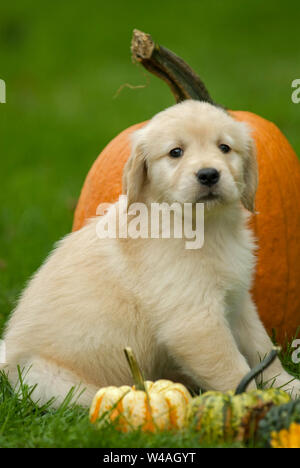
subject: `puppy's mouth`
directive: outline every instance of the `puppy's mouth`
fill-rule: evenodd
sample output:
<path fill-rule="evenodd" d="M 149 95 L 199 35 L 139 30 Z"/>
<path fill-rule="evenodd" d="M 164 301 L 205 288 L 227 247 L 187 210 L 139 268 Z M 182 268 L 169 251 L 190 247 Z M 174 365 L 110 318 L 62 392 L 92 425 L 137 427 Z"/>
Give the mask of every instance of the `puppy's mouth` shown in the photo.
<path fill-rule="evenodd" d="M 209 193 L 202 195 L 199 196 L 196 201 L 198 203 L 205 203 L 215 201 L 220 201 L 221 199 L 221 198 L 220 194 L 212 192 L 209 192 Z"/>

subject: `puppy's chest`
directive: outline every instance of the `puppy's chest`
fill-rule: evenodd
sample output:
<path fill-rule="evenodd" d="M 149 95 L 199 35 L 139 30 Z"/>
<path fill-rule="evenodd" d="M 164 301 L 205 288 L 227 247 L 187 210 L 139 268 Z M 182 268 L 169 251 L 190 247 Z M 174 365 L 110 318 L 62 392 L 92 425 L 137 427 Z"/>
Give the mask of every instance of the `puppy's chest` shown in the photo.
<path fill-rule="evenodd" d="M 157 251 L 155 255 L 149 256 L 144 265 L 144 272 L 145 282 L 154 295 L 161 296 L 168 294 L 175 299 L 179 297 L 186 300 L 194 300 L 203 295 L 213 294 L 219 292 L 226 297 L 230 291 L 234 291 L 242 289 L 249 289 L 252 275 L 252 254 L 247 248 L 229 243 L 227 246 L 213 246 L 208 243 L 202 249 L 196 250 L 183 250 L 175 246 L 170 245 L 170 249 L 162 249 Z"/>

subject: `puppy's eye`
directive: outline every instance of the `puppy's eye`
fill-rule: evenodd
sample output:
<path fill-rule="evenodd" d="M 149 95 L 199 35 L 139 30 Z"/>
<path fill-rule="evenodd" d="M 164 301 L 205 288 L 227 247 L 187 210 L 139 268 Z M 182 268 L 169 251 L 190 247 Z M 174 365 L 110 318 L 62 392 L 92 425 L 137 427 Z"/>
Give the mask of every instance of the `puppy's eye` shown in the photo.
<path fill-rule="evenodd" d="M 176 148 L 172 149 L 169 153 L 170 156 L 174 158 L 178 158 L 182 156 L 183 152 L 184 151 L 180 148 Z"/>
<path fill-rule="evenodd" d="M 231 150 L 231 148 L 226 144 L 221 144 L 220 143 L 219 148 L 224 154 L 225 152 L 225 154 L 230 152 Z"/>

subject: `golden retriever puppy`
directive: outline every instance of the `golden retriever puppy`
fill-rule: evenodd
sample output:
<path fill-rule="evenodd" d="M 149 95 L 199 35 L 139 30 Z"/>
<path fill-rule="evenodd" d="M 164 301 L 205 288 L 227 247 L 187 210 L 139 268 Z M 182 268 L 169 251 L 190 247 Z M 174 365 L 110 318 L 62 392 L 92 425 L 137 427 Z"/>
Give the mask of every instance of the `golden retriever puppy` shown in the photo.
<path fill-rule="evenodd" d="M 77 401 L 88 406 L 95 392 L 102 386 L 130 384 L 132 380 L 123 352 L 124 346 L 132 346 L 146 379 L 170 378 L 191 386 L 223 391 L 235 388 L 243 376 L 271 350 L 272 344 L 259 318 L 250 294 L 255 262 L 255 244 L 247 224 L 249 211 L 253 211 L 258 178 L 254 144 L 248 128 L 242 123 L 235 121 L 223 110 L 206 103 L 189 100 L 162 111 L 133 136 L 132 152 L 124 171 L 124 194 L 128 196 L 129 221 L 136 217 L 129 210 L 138 201 L 149 210 L 154 203 L 192 204 L 191 219 L 195 221 L 197 203 L 204 203 L 204 242 L 200 249 L 186 248 L 186 236 L 165 238 L 146 236 L 122 236 L 99 238 L 99 220 L 108 222 L 113 213 L 112 206 L 104 216 L 92 218 L 84 228 L 65 237 L 30 281 L 8 323 L 5 335 L 8 371 L 11 382 L 17 383 L 17 365 L 25 369 L 25 381 L 30 385 L 38 384 L 32 396 L 42 404 L 54 396 L 58 405 L 73 385 L 86 388 Z M 281 387 L 292 380 L 277 359 L 264 374 L 264 380 Z M 295 394 L 300 390 L 300 381 L 294 381 L 286 387 Z M 120 212 L 119 202 L 114 207 Z"/>

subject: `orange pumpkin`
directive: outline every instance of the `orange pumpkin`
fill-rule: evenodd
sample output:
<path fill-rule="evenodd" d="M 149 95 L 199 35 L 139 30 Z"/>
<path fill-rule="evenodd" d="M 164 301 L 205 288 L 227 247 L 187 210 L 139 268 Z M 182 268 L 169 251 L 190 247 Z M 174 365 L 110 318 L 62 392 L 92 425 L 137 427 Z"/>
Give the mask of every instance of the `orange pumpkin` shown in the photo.
<path fill-rule="evenodd" d="M 252 113 L 234 110 L 231 115 L 238 120 L 246 122 L 252 127 L 257 147 L 260 179 L 256 202 L 257 213 L 253 218 L 252 225 L 259 242 L 258 261 L 254 291 L 254 297 L 261 317 L 269 333 L 275 329 L 279 342 L 283 343 L 286 337 L 292 339 L 300 322 L 300 262 L 300 165 L 296 155 L 286 138 L 274 124 Z M 75 214 L 73 230 L 80 229 L 88 218 L 94 216 L 99 203 L 116 201 L 122 190 L 122 172 L 130 153 L 130 134 L 146 123 L 139 123 L 128 128 L 111 141 L 96 160 L 89 173 L 84 184 Z"/>
<path fill-rule="evenodd" d="M 253 294 L 261 317 L 270 334 L 274 328 L 279 342 L 285 345 L 285 338 L 293 338 L 300 323 L 300 165 L 296 155 L 286 138 L 274 124 L 252 113 L 240 111 L 231 111 L 231 115 L 236 119 L 248 123 L 252 128 L 257 148 L 260 179 L 256 202 L 257 213 L 252 219 L 251 223 L 259 244 L 257 269 Z M 95 216 L 98 203 L 117 201 L 122 189 L 122 171 L 130 152 L 130 133 L 146 124 L 140 123 L 127 129 L 110 142 L 95 162 L 86 179 L 75 214 L 74 230 L 79 229 L 88 217 Z M 155 43 L 150 35 L 134 29 L 131 48 L 132 58 L 168 84 L 177 102 L 187 99 L 196 99 L 214 104 L 204 84 L 195 72 L 180 58 L 171 51 L 160 45 Z"/>

